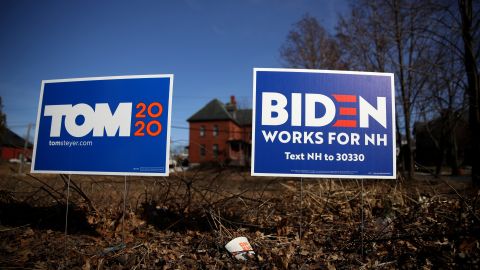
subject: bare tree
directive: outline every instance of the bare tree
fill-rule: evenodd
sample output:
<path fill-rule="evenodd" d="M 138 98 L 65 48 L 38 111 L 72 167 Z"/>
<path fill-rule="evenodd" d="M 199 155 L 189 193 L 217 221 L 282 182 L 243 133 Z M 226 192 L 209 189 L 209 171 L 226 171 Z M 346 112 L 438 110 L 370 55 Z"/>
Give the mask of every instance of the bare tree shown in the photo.
<path fill-rule="evenodd" d="M 441 152 L 447 150 L 452 158 L 452 167 L 454 172 L 458 172 L 459 165 L 456 156 L 456 129 L 459 118 L 463 117 L 465 109 L 465 97 L 468 97 L 470 126 L 473 140 L 472 160 L 473 166 L 472 178 L 476 183 L 480 183 L 480 143 L 480 115 L 480 102 L 478 65 L 480 50 L 478 37 L 480 26 L 479 2 L 474 3 L 470 0 L 458 0 L 458 5 L 452 0 L 361 0 L 351 3 L 351 14 L 340 18 L 337 28 L 336 38 L 331 37 L 318 23 L 315 19 L 307 15 L 295 24 L 281 50 L 281 56 L 288 66 L 307 68 L 350 68 L 360 70 L 386 72 L 394 72 L 397 91 L 397 137 L 401 138 L 400 129 L 406 141 L 402 157 L 404 167 L 408 177 L 413 179 L 414 167 L 412 129 L 415 120 L 441 119 L 442 142 L 437 144 Z"/>
<path fill-rule="evenodd" d="M 431 25 L 434 14 L 435 5 L 429 1 L 401 0 L 392 0 L 386 4 L 391 11 L 389 16 L 393 23 L 391 34 L 395 45 L 395 50 L 391 57 L 392 67 L 398 76 L 398 85 L 400 89 L 400 101 L 402 109 L 405 134 L 407 143 L 406 154 L 406 162 L 408 177 L 412 179 L 414 162 L 413 155 L 413 143 L 411 129 L 413 121 L 413 115 L 418 112 L 418 97 L 426 87 L 432 71 L 429 63 L 430 51 L 432 48 L 432 40 L 425 32 Z"/>
<path fill-rule="evenodd" d="M 459 156 L 459 149 L 458 144 L 459 136 L 463 135 L 466 117 L 467 105 L 466 101 L 463 62 L 459 54 L 452 50 L 452 44 L 460 44 L 461 40 L 457 34 L 459 27 L 456 27 L 455 17 L 450 16 L 451 12 L 448 12 L 454 4 L 452 0 L 451 1 L 439 2 L 435 10 L 435 14 L 429 26 L 431 28 L 425 30 L 426 36 L 433 40 L 427 59 L 430 72 L 427 87 L 428 91 L 424 91 L 421 95 L 419 105 L 426 130 L 435 146 L 437 152 L 434 154 L 436 159 L 436 174 L 439 175 L 445 160 L 451 166 L 453 175 L 458 175 L 460 172 L 460 163 L 463 156 Z M 466 144 L 461 141 L 461 145 Z M 443 38 L 438 39 L 439 35 Z M 463 155 L 465 151 L 461 151 Z"/>
<path fill-rule="evenodd" d="M 402 0 L 363 0 L 352 3 L 350 16 L 341 18 L 337 30 L 337 36 L 341 42 L 343 56 L 349 58 L 353 67 L 370 71 L 387 71 L 395 73 L 399 106 L 402 110 L 396 113 L 402 117 L 397 119 L 397 131 L 402 127 L 407 144 L 403 151 L 404 165 L 408 178 L 413 178 L 414 168 L 412 130 L 413 115 L 417 112 L 417 100 L 420 93 L 425 89 L 429 71 L 427 56 L 431 46 L 431 42 L 420 29 L 428 28 L 433 13 L 432 4 L 428 1 Z"/>
<path fill-rule="evenodd" d="M 469 126 L 471 135 L 470 160 L 472 167 L 472 181 L 476 184 L 480 184 L 480 158 L 477 153 L 480 153 L 480 118 L 480 97 L 478 67 L 478 62 L 480 59 L 480 2 L 469 0 L 444 0 L 437 3 L 439 7 L 434 23 L 435 27 L 426 30 L 434 42 L 446 51 L 445 57 L 455 59 L 448 66 L 459 80 L 452 79 L 451 82 L 457 82 L 456 87 L 462 89 L 468 105 Z"/>
<path fill-rule="evenodd" d="M 386 12 L 387 7 L 384 2 L 376 1 L 362 1 L 358 2 L 352 2 L 351 7 L 351 12 L 346 16 L 340 16 L 338 24 L 336 28 L 337 32 L 336 36 L 340 48 L 343 61 L 349 63 L 350 68 L 356 70 L 381 72 L 392 71 L 388 63 L 388 55 L 394 45 L 391 38 L 386 34 L 387 26 L 383 17 Z M 398 112 L 396 115 L 396 130 L 397 146 L 401 147 L 402 143 L 402 137 L 398 119 Z M 403 162 L 398 162 L 397 168 L 404 167 Z"/>
<path fill-rule="evenodd" d="M 356 70 L 360 70 L 382 72 L 386 71 L 387 59 L 387 54 L 392 46 L 392 43 L 385 34 L 385 27 L 383 24 L 382 16 L 384 7 L 380 3 L 367 1 L 356 2 L 358 3 L 353 2 L 351 6 L 351 13 L 347 16 L 340 16 L 338 24 L 336 29 L 337 33 L 336 35 L 341 52 L 343 61 L 349 63 L 349 67 Z"/>
<path fill-rule="evenodd" d="M 480 185 L 480 157 L 478 156 L 480 153 L 480 97 L 478 63 L 480 47 L 478 39 L 478 35 L 480 20 L 478 17 L 479 10 L 477 1 L 476 10 L 472 0 L 458 0 L 459 11 L 461 16 L 461 35 L 464 43 L 463 56 L 467 80 L 467 92 L 469 99 L 469 121 L 472 137 L 472 148 L 473 152 L 472 159 L 472 180 L 475 185 Z M 477 40 L 473 39 L 477 34 Z"/>
<path fill-rule="evenodd" d="M 316 19 L 306 14 L 301 20 L 294 24 L 293 28 L 289 33 L 285 42 L 280 50 L 281 57 L 284 61 L 286 66 L 294 68 L 321 69 L 345 69 L 346 65 L 341 61 L 340 52 L 336 40 L 328 34 L 326 30 L 320 25 Z"/>

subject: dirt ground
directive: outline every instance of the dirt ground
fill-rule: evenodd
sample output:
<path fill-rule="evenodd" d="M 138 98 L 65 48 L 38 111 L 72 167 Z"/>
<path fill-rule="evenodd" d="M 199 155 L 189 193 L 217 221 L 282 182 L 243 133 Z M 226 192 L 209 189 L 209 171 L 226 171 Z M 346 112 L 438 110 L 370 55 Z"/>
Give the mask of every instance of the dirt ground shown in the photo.
<path fill-rule="evenodd" d="M 439 179 L 426 174 L 418 174 L 416 181 L 396 180 L 364 180 L 362 190 L 362 180 L 300 179 L 251 177 L 246 170 L 227 168 L 212 168 L 176 173 L 168 177 L 127 177 L 127 189 L 126 212 L 123 216 L 125 177 L 71 175 L 68 215 L 67 237 L 65 237 L 65 221 L 68 175 L 17 175 L 15 165 L 2 163 L 0 167 L 0 269 L 353 269 L 439 269 L 478 269 L 480 262 L 480 192 L 470 184 L 468 177 L 443 177 Z M 240 261 L 232 257 L 224 247 L 226 243 L 237 236 L 246 236 L 255 252 L 247 261 Z"/>

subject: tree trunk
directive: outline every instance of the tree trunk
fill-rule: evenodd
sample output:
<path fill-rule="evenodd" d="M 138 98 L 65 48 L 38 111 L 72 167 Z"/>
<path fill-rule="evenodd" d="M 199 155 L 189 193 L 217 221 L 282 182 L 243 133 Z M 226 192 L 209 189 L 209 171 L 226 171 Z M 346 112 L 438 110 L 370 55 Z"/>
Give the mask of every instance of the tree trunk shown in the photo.
<path fill-rule="evenodd" d="M 472 150 L 472 180 L 475 185 L 480 185 L 480 115 L 479 79 L 473 47 L 474 43 L 472 33 L 474 29 L 472 27 L 473 15 L 473 9 L 472 0 L 459 0 L 459 10 L 461 14 L 462 28 L 462 36 L 464 43 L 464 63 L 468 81 L 467 92 L 469 99 L 469 123 L 472 141 L 471 152 Z"/>
<path fill-rule="evenodd" d="M 397 172 L 399 172 L 403 171 L 405 167 L 404 164 L 405 164 L 403 156 L 402 136 L 400 129 L 398 117 L 398 113 L 395 114 L 396 130 L 396 141 L 398 150 L 397 159 Z"/>
<path fill-rule="evenodd" d="M 414 177 L 414 162 L 412 144 L 413 144 L 411 135 L 410 120 L 410 106 L 406 106 L 408 107 L 408 111 L 404 113 L 405 128 L 406 136 L 406 140 L 407 146 L 406 144 L 405 161 L 405 167 L 407 174 L 409 180 L 412 180 Z"/>
<path fill-rule="evenodd" d="M 407 144 L 404 158 L 405 162 L 405 169 L 407 173 L 407 178 L 412 181 L 414 174 L 414 164 L 412 146 L 411 132 L 410 125 L 410 112 L 411 108 L 409 91 L 405 84 L 405 77 L 403 53 L 403 41 L 400 18 L 400 8 L 398 2 L 394 1 L 393 3 L 394 7 L 395 31 L 395 40 L 397 49 L 397 53 L 399 69 L 399 80 L 402 99 L 402 105 L 404 113 L 404 118 L 406 142 Z"/>
<path fill-rule="evenodd" d="M 450 139 L 451 139 L 449 150 L 451 152 L 449 153 L 450 157 L 451 174 L 454 176 L 458 176 L 461 175 L 460 168 L 458 160 L 458 148 L 455 135 L 454 133 Z"/>
<path fill-rule="evenodd" d="M 442 168 L 444 159 L 444 153 L 443 149 L 440 149 L 437 154 L 439 155 L 436 157 L 435 172 L 435 177 L 440 177 L 441 175 Z"/>

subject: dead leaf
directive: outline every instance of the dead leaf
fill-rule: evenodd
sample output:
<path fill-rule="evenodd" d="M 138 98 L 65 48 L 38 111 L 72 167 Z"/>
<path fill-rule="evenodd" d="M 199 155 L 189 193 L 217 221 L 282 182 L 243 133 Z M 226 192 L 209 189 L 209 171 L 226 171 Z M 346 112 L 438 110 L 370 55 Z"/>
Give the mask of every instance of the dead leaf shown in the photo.
<path fill-rule="evenodd" d="M 90 260 L 91 259 L 87 258 L 83 266 L 82 265 L 82 270 L 90 270 L 91 268 Z"/>
<path fill-rule="evenodd" d="M 335 265 L 331 264 L 329 263 L 331 262 L 327 262 L 327 269 L 330 270 L 336 270 L 336 269 Z"/>

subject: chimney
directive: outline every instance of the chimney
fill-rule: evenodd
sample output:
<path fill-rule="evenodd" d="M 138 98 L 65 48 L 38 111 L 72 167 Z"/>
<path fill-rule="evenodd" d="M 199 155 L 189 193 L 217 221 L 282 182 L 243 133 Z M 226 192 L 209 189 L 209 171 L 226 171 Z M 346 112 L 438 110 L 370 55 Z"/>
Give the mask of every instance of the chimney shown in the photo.
<path fill-rule="evenodd" d="M 236 111 L 237 109 L 237 105 L 236 100 L 234 95 L 231 95 L 230 98 L 230 102 L 226 104 L 226 108 L 228 112 L 232 113 Z"/>

